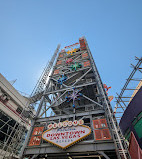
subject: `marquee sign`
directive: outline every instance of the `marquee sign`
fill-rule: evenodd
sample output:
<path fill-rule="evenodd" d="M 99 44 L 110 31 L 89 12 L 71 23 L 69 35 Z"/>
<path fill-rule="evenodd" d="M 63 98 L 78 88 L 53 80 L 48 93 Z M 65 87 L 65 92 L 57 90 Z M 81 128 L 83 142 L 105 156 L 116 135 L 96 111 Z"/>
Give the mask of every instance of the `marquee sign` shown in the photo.
<path fill-rule="evenodd" d="M 51 143 L 63 149 L 65 149 L 69 147 L 79 141 L 91 134 L 91 129 L 87 126 L 83 125 L 84 121 L 82 120 L 78 120 L 80 121 L 74 120 L 76 121 L 66 121 L 58 123 L 50 124 L 48 126 L 49 129 L 44 132 L 43 131 L 42 138 L 50 143 Z"/>

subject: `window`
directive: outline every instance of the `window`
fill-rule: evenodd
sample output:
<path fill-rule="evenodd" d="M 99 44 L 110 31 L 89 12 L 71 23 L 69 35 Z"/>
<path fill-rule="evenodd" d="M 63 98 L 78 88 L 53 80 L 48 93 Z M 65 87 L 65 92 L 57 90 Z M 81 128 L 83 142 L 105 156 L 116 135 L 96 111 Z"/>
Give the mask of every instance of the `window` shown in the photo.
<path fill-rule="evenodd" d="M 135 125 L 134 127 L 139 138 L 142 138 L 142 117 Z"/>
<path fill-rule="evenodd" d="M 142 112 L 138 114 L 136 118 L 132 123 L 132 125 L 133 125 L 136 132 L 139 138 L 142 138 Z"/>
<path fill-rule="evenodd" d="M 23 109 L 20 107 L 19 106 L 16 110 L 20 115 Z"/>
<path fill-rule="evenodd" d="M 142 112 L 138 114 L 136 118 L 132 123 L 132 125 L 135 125 L 138 121 L 141 117 L 142 119 Z"/>

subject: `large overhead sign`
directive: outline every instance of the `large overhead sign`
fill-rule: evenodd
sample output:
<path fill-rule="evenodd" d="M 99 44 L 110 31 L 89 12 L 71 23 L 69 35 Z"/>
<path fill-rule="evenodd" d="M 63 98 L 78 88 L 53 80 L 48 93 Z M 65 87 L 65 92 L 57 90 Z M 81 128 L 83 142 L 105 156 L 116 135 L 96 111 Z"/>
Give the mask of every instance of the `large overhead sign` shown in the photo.
<path fill-rule="evenodd" d="M 74 122 L 70 121 L 66 121 L 58 123 L 50 124 L 48 126 L 49 129 L 44 132 L 43 131 L 42 138 L 45 140 L 63 149 L 65 149 L 69 147 L 79 141 L 91 134 L 91 129 L 87 126 L 83 125 L 84 121 L 82 120 L 77 121 L 77 120 L 72 121 Z"/>

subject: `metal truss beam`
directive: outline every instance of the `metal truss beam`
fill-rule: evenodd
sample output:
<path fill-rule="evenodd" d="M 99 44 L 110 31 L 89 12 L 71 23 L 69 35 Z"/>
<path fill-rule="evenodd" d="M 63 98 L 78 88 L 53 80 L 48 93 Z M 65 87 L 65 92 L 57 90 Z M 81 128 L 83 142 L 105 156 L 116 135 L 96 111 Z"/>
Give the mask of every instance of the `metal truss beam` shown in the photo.
<path fill-rule="evenodd" d="M 54 105 L 63 95 L 66 95 L 64 94 L 68 91 L 66 91 L 56 99 L 47 109 L 40 114 L 40 118 L 45 112 L 46 111 Z M 38 116 L 39 116 L 39 115 L 38 114 Z"/>
<path fill-rule="evenodd" d="M 110 159 L 103 151 L 99 151 L 97 152 L 106 158 L 106 159 Z"/>
<path fill-rule="evenodd" d="M 81 150 L 84 150 L 89 153 L 90 152 L 94 152 L 98 153 L 96 152 L 101 151 L 113 150 L 115 149 L 114 144 L 112 140 L 110 141 L 102 142 L 104 143 L 96 142 L 96 143 L 92 140 L 93 141 L 83 141 L 79 143 L 78 144 L 71 147 L 69 148 L 71 149 L 66 149 L 66 152 L 64 153 L 75 153 L 77 151 L 78 153 L 82 153 L 83 151 Z M 43 152 L 43 154 L 54 154 L 58 152 L 63 154 L 63 151 L 59 151 L 59 147 L 58 149 L 57 147 L 45 144 L 43 144 L 39 147 L 37 147 L 33 149 L 31 148 L 27 148 L 26 147 L 25 152 L 24 154 L 26 155 L 31 154 L 29 155 L 34 154 L 40 155 L 39 154 L 39 152 Z M 96 146 L 94 145 L 96 144 Z"/>
<path fill-rule="evenodd" d="M 58 83 L 58 81 L 54 78 L 52 76 L 52 80 L 53 80 Z M 63 83 L 61 84 L 65 87 L 69 87 Z"/>
<path fill-rule="evenodd" d="M 38 122 L 46 122 L 54 120 L 58 120 L 60 118 L 64 119 L 69 118 L 74 116 L 74 114 L 70 114 L 68 115 L 60 115 L 51 117 L 43 118 L 39 118 L 35 121 Z M 87 112 L 79 113 L 75 114 L 76 117 L 86 116 L 90 116 L 88 115 L 92 114 L 90 115 L 95 114 L 103 114 L 104 112 L 104 110 L 92 110 L 91 112 Z"/>
<path fill-rule="evenodd" d="M 94 74 L 96 78 L 98 88 L 101 94 L 102 94 L 103 100 L 105 107 L 105 114 L 107 119 L 109 123 L 110 129 L 111 127 L 110 131 L 111 129 L 114 131 L 111 131 L 113 138 L 116 148 L 118 156 L 118 158 L 122 158 L 121 154 L 122 154 L 124 159 L 128 159 L 127 155 L 129 155 L 129 153 L 127 147 L 127 143 L 124 142 L 124 145 L 122 142 L 122 135 L 123 137 L 121 130 L 120 132 L 120 128 L 118 131 L 118 127 L 117 122 L 113 114 L 113 112 L 109 102 L 108 103 L 108 99 L 104 89 L 103 84 L 102 82 L 96 66 L 91 53 L 88 46 L 87 42 L 86 41 L 87 47 L 87 49 L 91 59 L 91 66 L 92 64 Z M 119 151 L 121 148 L 121 152 Z"/>
<path fill-rule="evenodd" d="M 72 86 L 72 87 L 76 85 L 75 84 L 79 82 L 85 75 L 86 77 L 86 73 L 87 75 L 92 69 L 91 67 L 89 70 L 78 79 L 77 80 Z"/>
<path fill-rule="evenodd" d="M 35 159 L 38 155 L 33 155 L 31 159 Z"/>
<path fill-rule="evenodd" d="M 51 94 L 52 94 L 65 91 L 66 90 L 67 91 L 71 91 L 73 87 L 74 88 L 80 88 L 85 86 L 92 85 L 96 84 L 96 82 L 91 82 L 89 83 L 82 84 L 75 86 L 69 86 L 66 88 L 61 89 L 54 91 L 49 92 L 45 92 L 44 96 Z"/>
<path fill-rule="evenodd" d="M 104 106 L 95 101 L 84 95 L 82 95 L 83 97 L 90 101 L 94 103 L 102 108 L 104 108 Z"/>
<path fill-rule="evenodd" d="M 55 59 L 59 50 L 60 46 L 60 45 L 59 43 L 49 63 L 45 68 L 42 74 L 35 87 L 31 95 L 31 98 L 36 95 L 42 92 L 42 90 L 43 92 L 46 85 L 47 79 L 48 77 L 52 67 Z"/>
<path fill-rule="evenodd" d="M 120 95 L 118 95 L 117 103 L 116 104 L 114 109 L 114 113 L 118 112 L 117 111 L 117 108 L 120 103 L 121 100 L 122 102 L 122 96 L 124 99 L 123 95 L 126 89 L 128 90 L 128 88 L 127 87 L 130 82 L 133 78 L 137 70 L 139 70 L 139 68 L 142 63 L 142 58 L 135 57 L 137 58 L 135 59 L 139 61 L 137 63 L 134 67 L 132 64 L 133 68 L 133 69 L 130 75 L 126 81 L 126 82 L 122 89 L 120 93 Z M 126 104 L 125 106 L 127 107 Z"/>
<path fill-rule="evenodd" d="M 67 72 L 68 74 L 75 73 L 85 70 L 90 68 L 90 65 L 89 67 L 81 68 L 79 70 Z M 59 74 L 57 75 L 53 75 L 55 76 L 59 76 Z M 62 75 L 61 73 L 60 75 Z"/>

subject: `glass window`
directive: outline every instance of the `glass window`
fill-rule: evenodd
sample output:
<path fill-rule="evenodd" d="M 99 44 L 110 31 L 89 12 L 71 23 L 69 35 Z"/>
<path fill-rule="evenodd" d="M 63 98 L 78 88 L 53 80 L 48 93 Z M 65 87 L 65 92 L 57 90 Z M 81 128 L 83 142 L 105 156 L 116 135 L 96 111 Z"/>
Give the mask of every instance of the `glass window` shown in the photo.
<path fill-rule="evenodd" d="M 142 117 L 135 125 L 134 127 L 139 138 L 142 138 Z"/>

